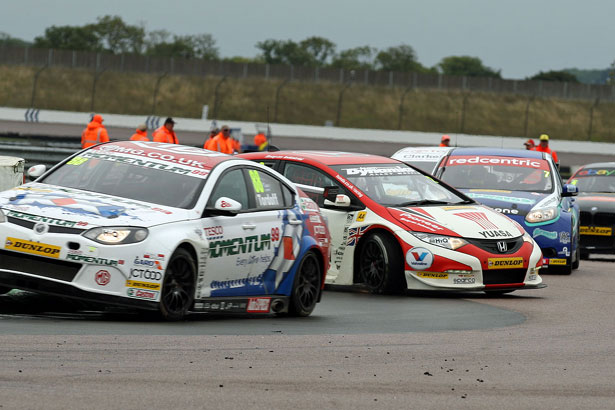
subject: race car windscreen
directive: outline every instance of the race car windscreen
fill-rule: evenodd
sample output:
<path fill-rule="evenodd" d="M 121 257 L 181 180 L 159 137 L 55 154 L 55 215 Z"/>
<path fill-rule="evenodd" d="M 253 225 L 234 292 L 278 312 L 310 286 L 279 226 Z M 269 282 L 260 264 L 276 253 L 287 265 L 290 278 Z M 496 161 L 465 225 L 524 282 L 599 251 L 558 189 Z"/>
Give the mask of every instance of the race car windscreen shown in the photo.
<path fill-rule="evenodd" d="M 615 192 L 615 168 L 585 168 L 576 173 L 569 183 L 577 186 L 580 192 L 609 193 Z"/>
<path fill-rule="evenodd" d="M 444 170 L 440 178 L 445 182 L 459 189 L 476 189 L 522 191 L 545 193 L 552 192 L 554 188 L 553 174 L 546 160 L 531 158 L 521 158 L 494 156 L 469 155 L 467 156 L 450 156 L 444 165 Z"/>
<path fill-rule="evenodd" d="M 167 206 L 188 209 L 192 208 L 196 202 L 204 184 L 205 178 L 192 177 L 178 172 L 184 170 L 164 170 L 96 158 L 88 158 L 84 156 L 71 159 L 42 180 L 40 182 L 63 187 L 74 188 Z"/>
<path fill-rule="evenodd" d="M 332 166 L 336 171 L 363 192 L 371 199 L 384 206 L 398 206 L 458 204 L 472 202 L 461 196 L 461 194 L 442 185 L 437 181 L 420 173 L 407 165 L 402 163 L 396 164 L 361 164 Z"/>

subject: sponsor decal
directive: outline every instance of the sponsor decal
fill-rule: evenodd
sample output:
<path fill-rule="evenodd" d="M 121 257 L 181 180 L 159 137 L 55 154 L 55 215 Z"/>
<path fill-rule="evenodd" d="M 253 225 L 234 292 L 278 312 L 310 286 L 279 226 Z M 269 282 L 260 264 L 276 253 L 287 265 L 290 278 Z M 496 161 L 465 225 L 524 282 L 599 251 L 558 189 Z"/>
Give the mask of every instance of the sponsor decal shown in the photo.
<path fill-rule="evenodd" d="M 566 259 L 556 258 L 552 258 L 547 260 L 548 265 L 566 265 L 567 260 Z"/>
<path fill-rule="evenodd" d="M 279 205 L 279 201 L 276 193 L 271 193 L 269 194 L 259 194 L 256 196 L 257 202 L 259 206 L 277 206 Z"/>
<path fill-rule="evenodd" d="M 474 199 L 488 199 L 495 200 L 503 202 L 521 204 L 531 205 L 537 202 L 535 200 L 525 198 L 521 198 L 509 196 L 505 196 L 489 194 L 484 193 L 468 192 L 466 195 Z"/>
<path fill-rule="evenodd" d="M 563 247 L 562 250 L 557 252 L 558 255 L 566 255 L 564 256 L 568 257 L 570 256 L 570 252 L 568 248 L 569 247 Z"/>
<path fill-rule="evenodd" d="M 541 236 L 543 236 L 549 239 L 553 240 L 557 239 L 558 235 L 558 232 L 548 231 L 538 228 L 536 228 L 533 232 L 532 237 L 535 238 Z"/>
<path fill-rule="evenodd" d="M 165 255 L 164 254 L 150 253 L 146 253 L 142 256 L 147 259 L 152 259 L 161 261 L 165 259 Z"/>
<path fill-rule="evenodd" d="M 312 214 L 308 216 L 310 217 L 309 218 L 310 222 L 317 224 L 321 224 L 322 223 L 322 219 L 321 219 L 320 215 L 316 214 Z"/>
<path fill-rule="evenodd" d="M 89 224 L 86 222 L 79 222 L 69 221 L 53 218 L 19 212 L 11 210 L 7 214 L 7 216 L 30 221 L 35 222 L 40 222 L 45 223 L 50 225 L 68 227 L 84 227 Z"/>
<path fill-rule="evenodd" d="M 496 211 L 503 214 L 511 214 L 516 215 L 519 213 L 518 209 L 499 208 L 492 208 Z"/>
<path fill-rule="evenodd" d="M 509 237 L 513 237 L 513 236 L 509 231 L 503 230 L 489 230 L 487 231 L 479 231 L 478 233 L 481 235 L 485 238 L 492 238 Z"/>
<path fill-rule="evenodd" d="M 247 313 L 268 313 L 270 309 L 271 298 L 267 297 L 256 297 L 252 298 L 249 298 L 246 310 Z"/>
<path fill-rule="evenodd" d="M 353 228 L 349 228 L 348 231 L 348 236 L 346 242 L 346 246 L 355 246 L 362 235 L 366 232 L 369 227 L 370 226 L 361 226 L 363 227 Z"/>
<path fill-rule="evenodd" d="M 88 256 L 84 255 L 76 254 L 67 254 L 66 259 L 79 262 L 86 262 L 84 263 L 103 265 L 112 266 L 123 265 L 124 261 L 122 260 L 116 260 L 104 258 Z"/>
<path fill-rule="evenodd" d="M 5 249 L 13 250 L 19 252 L 37 255 L 55 258 L 59 258 L 61 247 L 52 245 L 9 237 L 6 238 L 5 245 Z"/>
<path fill-rule="evenodd" d="M 464 165 L 484 165 L 507 166 L 513 166 L 549 170 L 548 163 L 543 160 L 519 158 L 488 156 L 477 156 L 453 156 L 448 158 L 447 165 L 451 166 Z"/>
<path fill-rule="evenodd" d="M 127 295 L 132 298 L 142 299 L 155 300 L 157 297 L 159 292 L 157 291 L 146 290 L 137 288 L 128 288 L 127 291 Z"/>
<path fill-rule="evenodd" d="M 559 233 L 559 239 L 562 244 L 565 244 L 570 243 L 571 239 L 570 238 L 570 233 L 565 231 L 563 231 Z"/>
<path fill-rule="evenodd" d="M 324 226 L 322 225 L 314 225 L 314 230 L 315 234 L 321 235 L 325 235 L 326 234 L 326 230 Z"/>
<path fill-rule="evenodd" d="M 528 281 L 533 281 L 537 280 L 538 276 L 537 274 L 530 274 L 528 277 Z"/>
<path fill-rule="evenodd" d="M 610 227 L 585 226 L 584 226 L 580 226 L 580 234 L 583 235 L 607 236 L 611 236 L 612 234 L 612 228 Z"/>
<path fill-rule="evenodd" d="M 428 249 L 419 247 L 416 247 L 411 249 L 406 252 L 406 261 L 411 268 L 415 270 L 423 270 L 428 269 L 432 265 L 434 257 L 432 253 Z"/>
<path fill-rule="evenodd" d="M 363 177 L 370 176 L 393 175 L 413 175 L 419 173 L 413 169 L 409 167 L 397 166 L 390 166 L 386 167 L 382 166 L 372 167 L 365 167 L 343 168 L 342 169 L 346 174 L 346 176 L 356 176 Z"/>
<path fill-rule="evenodd" d="M 143 279 L 160 281 L 162 278 L 162 274 L 160 271 L 148 270 L 150 269 L 133 268 L 130 272 L 130 278 L 136 278 Z"/>
<path fill-rule="evenodd" d="M 138 258 L 140 257 L 135 257 L 133 264 L 136 266 L 146 266 L 157 269 L 162 270 L 163 268 L 158 260 L 144 259 Z"/>
<path fill-rule="evenodd" d="M 212 281 L 209 286 L 213 289 L 226 289 L 247 286 L 262 285 L 263 281 L 263 274 L 256 276 L 248 276 L 243 278 L 231 280 L 221 281 Z"/>
<path fill-rule="evenodd" d="M 361 211 L 357 213 L 357 216 L 356 221 L 359 222 L 363 222 L 365 219 L 366 215 L 366 211 Z"/>
<path fill-rule="evenodd" d="M 244 266 L 251 265 L 257 263 L 271 263 L 272 258 L 268 255 L 260 256 L 251 255 L 246 258 L 244 258 L 238 257 L 235 263 L 235 266 Z"/>
<path fill-rule="evenodd" d="M 99 270 L 99 271 L 95 273 L 95 281 L 98 285 L 102 286 L 106 286 L 110 281 L 111 277 L 110 273 L 106 270 Z"/>
<path fill-rule="evenodd" d="M 246 253 L 263 251 L 271 248 L 271 234 L 262 234 L 258 235 L 211 241 L 209 245 L 209 258 L 215 258 L 225 256 L 229 256 Z"/>
<path fill-rule="evenodd" d="M 158 291 L 162 288 L 160 283 L 147 282 L 143 281 L 127 280 L 126 283 L 126 287 L 136 288 L 148 290 L 153 291 Z"/>
<path fill-rule="evenodd" d="M 584 169 L 579 171 L 575 176 L 608 176 L 615 175 L 615 169 L 610 168 L 612 169 Z"/>
<path fill-rule="evenodd" d="M 461 277 L 459 278 L 454 278 L 453 281 L 454 284 L 475 284 L 476 280 L 474 277 Z"/>
<path fill-rule="evenodd" d="M 448 273 L 436 272 L 416 272 L 416 275 L 419 277 L 431 279 L 448 279 Z"/>
<path fill-rule="evenodd" d="M 474 222 L 486 230 L 496 230 L 499 228 L 490 221 L 485 213 L 481 212 L 461 212 L 459 213 L 455 213 L 454 215 L 467 219 Z"/>
<path fill-rule="evenodd" d="M 302 210 L 320 211 L 318 206 L 312 199 L 304 197 L 300 197 L 300 206 Z"/>
<path fill-rule="evenodd" d="M 504 269 L 523 268 L 523 257 L 511 257 L 509 258 L 488 258 L 487 263 L 489 269 Z"/>

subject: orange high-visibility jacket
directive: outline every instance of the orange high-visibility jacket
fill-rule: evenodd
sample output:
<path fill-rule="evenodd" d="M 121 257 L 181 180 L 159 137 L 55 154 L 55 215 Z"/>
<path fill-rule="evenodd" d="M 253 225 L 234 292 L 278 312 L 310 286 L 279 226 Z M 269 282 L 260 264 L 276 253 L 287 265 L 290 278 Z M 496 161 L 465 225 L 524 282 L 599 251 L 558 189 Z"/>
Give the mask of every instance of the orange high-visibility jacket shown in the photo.
<path fill-rule="evenodd" d="M 543 152 L 551 154 L 555 163 L 559 163 L 558 158 L 556 152 L 549 148 L 548 146 L 543 148 L 541 145 L 538 145 L 534 147 L 533 150 L 541 152 Z"/>
<path fill-rule="evenodd" d="M 87 126 L 82 133 L 81 140 L 81 148 L 87 148 L 97 144 L 101 142 L 109 142 L 108 132 L 102 124 L 102 116 L 98 115 L 95 115 L 92 120 Z"/>
<path fill-rule="evenodd" d="M 147 131 L 145 131 L 137 129 L 135 133 L 130 138 L 130 140 L 135 141 L 150 141 L 148 137 L 147 136 Z"/>
<path fill-rule="evenodd" d="M 214 138 L 209 140 L 206 144 L 206 149 L 213 150 L 211 151 L 216 151 L 228 154 L 233 154 L 234 149 L 233 145 L 232 138 L 228 137 L 225 138 L 222 133 L 218 133 Z"/>
<path fill-rule="evenodd" d="M 179 143 L 176 135 L 174 131 L 170 131 L 163 125 L 154 131 L 153 136 L 153 141 L 158 142 L 178 144 Z"/>

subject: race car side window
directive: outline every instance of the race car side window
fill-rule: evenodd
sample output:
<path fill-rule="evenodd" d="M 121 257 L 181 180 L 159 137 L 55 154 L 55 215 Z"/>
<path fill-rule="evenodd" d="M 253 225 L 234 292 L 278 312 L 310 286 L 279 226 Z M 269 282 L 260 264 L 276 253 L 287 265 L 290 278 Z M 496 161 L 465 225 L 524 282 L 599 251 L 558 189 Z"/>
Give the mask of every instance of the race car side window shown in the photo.
<path fill-rule="evenodd" d="M 320 188 L 324 188 L 330 186 L 334 186 L 339 187 L 339 193 L 346 193 L 344 188 L 332 178 L 324 173 L 312 167 L 301 164 L 286 162 L 283 173 L 288 179 L 297 184 L 307 185 Z M 319 207 L 324 206 L 324 195 L 305 191 L 306 195 L 316 202 Z"/>
<path fill-rule="evenodd" d="M 207 207 L 213 207 L 217 199 L 221 197 L 227 197 L 238 201 L 242 206 L 241 210 L 244 211 L 249 208 L 249 198 L 246 183 L 242 169 L 236 168 L 225 173 L 218 179 L 217 183 L 210 196 L 208 202 Z"/>
<path fill-rule="evenodd" d="M 254 195 L 256 209 L 261 210 L 280 209 L 292 206 L 292 194 L 289 188 L 285 186 L 281 181 L 269 174 L 260 170 L 254 169 L 248 169 L 248 183 L 251 187 Z"/>

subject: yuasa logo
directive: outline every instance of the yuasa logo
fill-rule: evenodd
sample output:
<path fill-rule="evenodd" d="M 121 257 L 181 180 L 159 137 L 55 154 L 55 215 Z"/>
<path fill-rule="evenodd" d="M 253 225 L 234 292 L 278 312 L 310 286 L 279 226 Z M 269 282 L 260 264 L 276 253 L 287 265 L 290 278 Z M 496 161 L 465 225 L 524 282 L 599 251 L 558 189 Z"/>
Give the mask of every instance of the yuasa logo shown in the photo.
<path fill-rule="evenodd" d="M 433 260 L 433 255 L 428 249 L 422 248 L 413 248 L 406 253 L 406 261 L 411 268 L 415 270 L 423 270 L 427 269 L 432 266 Z"/>

